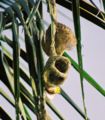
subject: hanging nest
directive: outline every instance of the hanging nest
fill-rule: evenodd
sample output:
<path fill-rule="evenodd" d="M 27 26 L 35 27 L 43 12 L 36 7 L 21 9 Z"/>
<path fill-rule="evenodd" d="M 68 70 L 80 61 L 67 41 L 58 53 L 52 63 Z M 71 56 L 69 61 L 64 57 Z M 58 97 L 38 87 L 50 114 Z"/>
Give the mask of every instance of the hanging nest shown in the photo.
<path fill-rule="evenodd" d="M 66 50 L 70 50 L 74 47 L 76 46 L 77 42 L 75 37 L 71 29 L 65 25 L 60 23 L 57 23 L 56 26 L 55 41 L 55 47 L 57 55 L 62 55 L 65 49 Z M 45 41 L 43 38 L 42 43 L 42 45 L 43 49 L 48 56 L 51 56 L 50 52 L 51 54 L 50 44 L 51 46 L 51 25 L 50 25 L 47 30 L 46 33 L 46 37 Z"/>
<path fill-rule="evenodd" d="M 49 58 L 44 69 L 43 76 L 43 78 L 45 82 L 45 87 L 50 88 L 52 87 L 61 85 L 65 80 L 67 76 L 68 71 L 70 66 L 70 61 L 68 60 L 69 59 L 63 56 L 53 56 L 49 57 Z"/>

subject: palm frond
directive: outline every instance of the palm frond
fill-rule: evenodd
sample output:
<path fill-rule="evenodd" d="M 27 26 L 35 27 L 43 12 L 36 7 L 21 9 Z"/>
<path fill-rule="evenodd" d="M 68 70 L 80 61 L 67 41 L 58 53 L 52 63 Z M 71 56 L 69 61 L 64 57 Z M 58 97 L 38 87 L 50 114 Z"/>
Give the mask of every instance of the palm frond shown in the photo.
<path fill-rule="evenodd" d="M 0 111 L 1 115 L 0 113 L 0 118 L 3 119 L 11 120 L 11 118 L 8 114 L 4 109 L 0 107 Z"/>
<path fill-rule="evenodd" d="M 15 98 L 16 112 L 16 119 L 19 120 L 19 105 L 20 91 L 20 85 L 19 78 L 20 74 L 19 67 L 19 58 L 20 54 L 19 41 L 19 29 L 17 25 L 17 21 L 13 15 L 12 21 L 13 19 L 13 27 L 12 31 L 13 35 L 13 57 L 14 65 L 13 63 L 14 68 L 13 66 L 14 70 L 14 79 L 15 93 Z"/>
<path fill-rule="evenodd" d="M 1 95 L 10 103 L 10 105 L 16 108 L 17 114 L 17 120 L 21 117 L 22 119 L 27 120 L 31 120 L 32 118 L 28 112 L 27 108 L 36 115 L 38 120 L 45 119 L 46 115 L 43 113 L 48 113 L 45 108 L 45 103 L 54 112 L 59 119 L 63 120 L 65 119 L 60 112 L 52 103 L 49 99 L 45 97 L 45 93 L 44 82 L 42 78 L 42 75 L 44 67 L 43 61 L 44 62 L 42 51 L 41 41 L 44 37 L 45 33 L 44 29 L 43 14 L 42 16 L 43 10 L 43 4 L 41 0 L 17 0 L 19 1 L 11 0 L 0 0 L 0 8 L 4 9 L 2 13 L 0 11 L 0 79 L 9 90 L 13 97 L 12 99 L 3 88 L 0 88 Z M 73 6 L 74 23 L 75 31 L 78 42 L 77 47 L 78 59 L 79 63 L 76 63 L 65 51 L 64 56 L 66 57 L 71 61 L 72 65 L 76 71 L 80 74 L 82 93 L 83 100 L 84 104 L 85 113 L 84 113 L 69 95 L 62 89 L 60 95 L 85 119 L 89 120 L 86 114 L 85 102 L 84 102 L 83 79 L 88 81 L 96 90 L 100 92 L 101 95 L 105 96 L 105 89 L 102 88 L 91 75 L 88 74 L 83 68 L 82 55 L 81 38 L 80 15 L 84 17 L 104 29 L 105 29 L 105 13 L 101 11 L 99 13 L 99 9 L 90 4 L 86 3 L 84 0 L 80 1 L 80 7 L 79 4 L 79 0 L 56 0 L 57 3 L 72 11 Z M 50 15 L 52 27 L 52 33 L 55 31 L 54 26 L 54 13 L 50 10 L 53 8 L 49 8 Z M 0 111 L 2 114 L 1 118 L 4 119 L 4 114 L 8 120 L 12 118 L 0 107 Z M 7 35 L 2 34 L 2 31 L 8 30 L 6 29 L 11 30 L 12 36 L 10 39 Z M 23 41 L 21 41 L 19 30 L 21 26 L 23 31 L 22 30 Z M 18 45 L 22 43 L 20 42 L 24 42 L 26 50 Z M 28 85 L 32 91 L 29 90 L 26 85 Z M 28 70 L 26 70 L 25 63 L 28 67 Z M 49 1 L 46 2 L 47 6 L 52 7 L 48 5 Z M 54 37 L 54 34 L 51 35 Z M 103 4 L 105 4 L 104 2 L 103 0 Z M 6 45 L 5 47 L 4 42 Z"/>
<path fill-rule="evenodd" d="M 78 0 L 73 0 L 72 3 L 73 15 L 74 23 L 75 33 L 77 40 L 77 50 L 78 60 L 80 71 L 80 80 L 81 86 L 82 96 L 83 104 L 85 115 L 85 120 L 89 119 L 87 117 L 87 113 L 85 101 L 84 84 L 83 86 L 83 75 L 82 71 L 83 67 L 82 54 L 81 39 L 81 34 L 80 19 L 80 11 L 79 7 L 80 5 L 80 1 Z"/>
<path fill-rule="evenodd" d="M 105 1 L 103 0 L 101 1 L 103 1 L 104 10 L 105 12 Z"/>
<path fill-rule="evenodd" d="M 100 27 L 104 29 L 105 29 L 105 20 L 103 16 L 105 16 L 105 13 L 103 12 L 99 12 L 99 10 L 94 7 L 90 4 L 89 4 L 83 0 L 80 0 L 80 15 L 85 18 L 89 21 L 90 21 Z M 56 2 L 62 6 L 70 10 L 72 10 L 72 0 L 59 0 L 61 1 L 57 0 Z M 97 13 L 99 13 L 98 15 L 97 17 Z"/>
<path fill-rule="evenodd" d="M 105 96 L 105 89 L 104 89 L 97 83 L 95 79 L 84 70 L 82 70 L 83 76 L 87 81 L 88 82 L 101 94 L 104 96 Z M 65 52 L 64 55 L 65 56 L 70 59 L 71 62 L 73 67 L 79 72 L 80 72 L 80 69 L 77 63 Z"/>

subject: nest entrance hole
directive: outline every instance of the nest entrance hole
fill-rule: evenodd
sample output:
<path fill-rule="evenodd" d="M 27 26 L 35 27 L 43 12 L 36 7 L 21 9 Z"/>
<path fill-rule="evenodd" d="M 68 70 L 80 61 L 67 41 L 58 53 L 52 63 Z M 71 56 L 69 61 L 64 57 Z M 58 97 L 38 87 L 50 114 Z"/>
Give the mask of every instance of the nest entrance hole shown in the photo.
<path fill-rule="evenodd" d="M 60 72 L 65 73 L 68 69 L 68 61 L 67 61 L 64 59 L 59 59 L 55 62 L 55 66 Z"/>

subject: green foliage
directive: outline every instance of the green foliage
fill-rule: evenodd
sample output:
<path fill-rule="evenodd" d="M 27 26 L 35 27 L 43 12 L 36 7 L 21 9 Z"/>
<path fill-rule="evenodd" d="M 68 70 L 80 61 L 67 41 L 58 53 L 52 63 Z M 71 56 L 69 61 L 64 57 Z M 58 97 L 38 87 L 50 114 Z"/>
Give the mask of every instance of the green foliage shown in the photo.
<path fill-rule="evenodd" d="M 42 51 L 41 42 L 45 34 L 43 26 L 44 26 L 42 12 L 43 8 L 42 7 L 42 1 L 40 0 L 36 0 L 36 2 L 33 0 L 20 0 L 16 1 L 12 0 L 1 0 L 0 3 L 0 7 L 5 11 L 0 13 L 0 79 L 9 90 L 13 97 L 12 99 L 4 90 L 0 88 L 0 92 L 3 97 L 16 109 L 16 120 L 20 120 L 20 117 L 25 120 L 30 120 L 32 119 L 27 108 L 29 108 L 36 116 L 38 120 L 45 120 L 46 118 L 46 113 L 45 104 L 47 104 L 52 111 L 57 115 L 59 119 L 64 120 L 64 118 L 60 112 L 56 108 L 49 99 L 44 96 L 45 92 L 44 83 L 42 77 L 44 66 L 43 62 L 44 62 Z M 82 90 L 83 102 L 84 102 L 83 79 L 84 78 L 97 90 L 103 95 L 105 96 L 105 91 L 83 68 L 82 58 L 81 51 L 82 53 L 81 44 L 81 34 L 79 6 L 79 0 L 74 0 L 72 6 L 73 4 L 73 12 L 75 31 L 78 42 L 77 45 L 78 60 L 78 64 L 66 53 L 64 53 L 64 56 L 68 58 L 71 61 L 72 65 L 75 69 L 80 75 L 81 85 Z M 85 102 L 84 104 L 85 114 L 84 113 L 65 91 L 61 89 L 61 95 L 84 119 L 88 119 L 86 113 Z M 4 113 L 8 120 L 12 118 L 12 116 L 9 116 L 1 107 L 0 109 L 0 113 L 3 113 L 2 114 L 1 118 L 4 119 Z M 8 29 L 12 32 L 12 36 L 11 38 L 9 37 L 5 34 L 2 33 Z M 28 74 L 26 69 L 25 71 L 25 64 L 21 65 L 21 59 L 28 64 L 29 71 Z M 20 28 L 22 27 L 24 40 L 22 41 L 20 33 Z M 28 84 L 32 91 L 32 93 L 31 93 L 22 81 L 23 81 L 27 84 Z M 24 41 L 26 50 L 20 46 Z M 50 15 L 52 22 L 53 20 L 52 15 L 50 12 L 51 16 Z M 6 46 L 10 46 L 10 50 L 8 47 L 6 49 Z M 49 6 L 48 1 L 45 3 Z M 53 25 L 52 27 L 52 32 L 53 30 Z M 12 48 L 12 52 L 11 54 L 11 50 Z M 5 47 L 4 42 L 6 45 Z"/>

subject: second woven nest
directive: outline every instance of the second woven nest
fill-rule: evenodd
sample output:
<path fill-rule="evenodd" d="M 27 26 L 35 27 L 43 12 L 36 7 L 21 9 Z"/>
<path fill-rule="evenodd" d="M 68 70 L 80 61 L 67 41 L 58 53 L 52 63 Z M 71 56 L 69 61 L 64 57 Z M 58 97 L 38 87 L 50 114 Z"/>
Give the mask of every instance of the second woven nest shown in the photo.
<path fill-rule="evenodd" d="M 74 34 L 70 28 L 63 24 L 59 23 L 57 23 L 56 26 L 55 41 L 55 48 L 57 55 L 62 55 L 65 49 L 66 50 L 70 50 L 74 47 L 75 47 L 77 42 Z M 51 56 L 51 51 L 50 47 L 51 43 L 51 25 L 50 25 L 47 30 L 46 33 L 46 37 L 45 41 L 43 38 L 42 43 L 42 45 L 43 49 L 48 56 Z"/>

